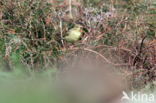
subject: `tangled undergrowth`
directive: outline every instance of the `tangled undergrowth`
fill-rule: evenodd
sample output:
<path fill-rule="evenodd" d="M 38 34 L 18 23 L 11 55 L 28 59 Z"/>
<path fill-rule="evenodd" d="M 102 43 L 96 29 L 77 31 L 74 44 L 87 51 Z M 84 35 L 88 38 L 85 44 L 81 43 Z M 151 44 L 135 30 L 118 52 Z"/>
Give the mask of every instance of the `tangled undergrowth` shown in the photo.
<path fill-rule="evenodd" d="M 69 54 L 75 56 L 77 52 L 81 51 L 85 51 L 96 55 L 101 58 L 108 63 L 121 68 L 125 68 L 129 71 L 129 75 L 134 76 L 133 81 L 140 81 L 146 84 L 147 82 L 155 80 L 156 73 L 156 17 L 156 2 L 151 0 L 152 1 L 136 0 L 116 0 L 115 2 L 107 1 L 107 2 L 98 0 L 98 3 L 96 0 L 90 1 L 91 5 L 89 5 L 89 1 L 80 2 L 76 0 L 70 5 L 68 3 L 63 5 L 60 3 L 55 4 L 53 0 L 1 0 L 0 3 L 0 56 L 1 60 L 4 65 L 4 69 L 8 70 L 12 70 L 22 65 L 26 66 L 31 69 L 39 71 L 49 68 L 51 66 L 57 65 L 58 61 L 66 62 L 66 54 Z M 75 24 L 79 24 L 83 26 L 83 35 L 80 40 L 74 43 L 65 42 L 64 37 L 67 33 Z"/>

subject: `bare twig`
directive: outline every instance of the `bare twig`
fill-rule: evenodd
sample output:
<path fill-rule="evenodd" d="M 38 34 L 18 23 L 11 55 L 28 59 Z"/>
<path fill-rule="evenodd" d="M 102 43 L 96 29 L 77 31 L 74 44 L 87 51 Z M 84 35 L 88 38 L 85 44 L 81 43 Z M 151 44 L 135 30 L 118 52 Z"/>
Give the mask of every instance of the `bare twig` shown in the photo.
<path fill-rule="evenodd" d="M 140 44 L 139 50 L 138 54 L 134 57 L 133 64 L 134 67 L 137 61 L 138 60 L 139 60 L 142 53 L 143 46 L 144 44 L 144 40 L 145 40 L 147 36 L 145 36 L 142 40 Z"/>
<path fill-rule="evenodd" d="M 63 35 L 62 24 L 62 20 L 60 18 L 60 27 L 61 39 L 62 44 L 64 47 Z"/>
<path fill-rule="evenodd" d="M 72 11 L 72 0 L 69 0 L 69 7 L 70 17 L 73 18 Z"/>
<path fill-rule="evenodd" d="M 83 50 L 91 52 L 96 54 L 97 55 L 98 55 L 105 61 L 110 64 L 117 66 L 122 66 L 127 65 L 129 64 L 117 64 L 113 63 L 109 60 L 103 55 L 99 53 L 96 51 L 86 48 L 83 49 Z"/>

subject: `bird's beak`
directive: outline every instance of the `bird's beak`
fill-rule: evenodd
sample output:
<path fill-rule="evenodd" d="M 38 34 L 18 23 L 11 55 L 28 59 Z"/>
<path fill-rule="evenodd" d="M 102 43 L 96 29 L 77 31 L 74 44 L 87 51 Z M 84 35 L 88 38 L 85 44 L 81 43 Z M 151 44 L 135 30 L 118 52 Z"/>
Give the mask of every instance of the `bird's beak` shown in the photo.
<path fill-rule="evenodd" d="M 80 32 L 84 32 L 83 31 L 81 28 Z"/>

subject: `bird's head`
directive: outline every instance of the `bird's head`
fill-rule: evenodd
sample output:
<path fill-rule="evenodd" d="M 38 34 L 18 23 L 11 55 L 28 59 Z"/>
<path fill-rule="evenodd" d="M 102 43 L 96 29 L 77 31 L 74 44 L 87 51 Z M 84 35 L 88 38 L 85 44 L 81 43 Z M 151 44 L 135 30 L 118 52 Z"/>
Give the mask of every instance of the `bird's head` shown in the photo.
<path fill-rule="evenodd" d="M 82 25 L 76 24 L 73 29 L 77 31 L 81 31 L 83 27 Z"/>

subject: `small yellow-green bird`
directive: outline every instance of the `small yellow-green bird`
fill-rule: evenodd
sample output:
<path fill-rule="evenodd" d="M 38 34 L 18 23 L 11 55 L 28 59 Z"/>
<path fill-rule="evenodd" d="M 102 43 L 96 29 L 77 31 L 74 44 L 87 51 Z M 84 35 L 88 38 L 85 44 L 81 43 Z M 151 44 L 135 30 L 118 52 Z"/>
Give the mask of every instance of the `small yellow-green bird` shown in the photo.
<path fill-rule="evenodd" d="M 70 29 L 67 34 L 69 34 L 63 38 L 65 39 L 65 40 L 69 42 L 75 42 L 79 40 L 82 35 L 82 31 L 80 30 L 82 30 L 82 26 L 77 24 L 77 25 L 74 26 L 74 28 Z"/>

